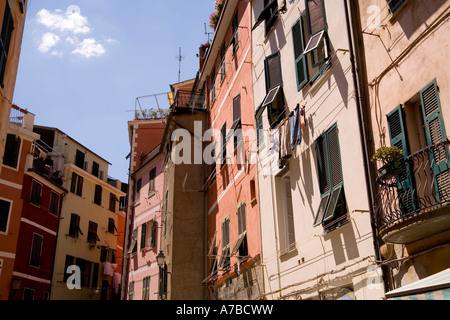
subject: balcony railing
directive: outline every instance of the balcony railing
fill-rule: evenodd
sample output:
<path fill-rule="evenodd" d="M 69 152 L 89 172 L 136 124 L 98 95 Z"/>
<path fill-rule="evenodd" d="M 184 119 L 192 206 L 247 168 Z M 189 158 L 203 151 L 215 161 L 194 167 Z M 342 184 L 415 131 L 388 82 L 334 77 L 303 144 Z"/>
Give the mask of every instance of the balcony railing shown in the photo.
<path fill-rule="evenodd" d="M 194 93 L 190 91 L 187 91 L 179 90 L 176 95 L 174 101 L 172 105 L 172 109 L 175 108 L 181 108 L 204 109 L 205 107 L 205 95 L 201 93 Z"/>
<path fill-rule="evenodd" d="M 56 165 L 50 154 L 55 154 L 50 146 L 49 146 L 42 141 L 38 140 L 33 143 L 31 156 L 33 156 L 32 170 L 52 182 L 62 187 L 63 181 L 63 176 L 62 171 L 57 169 L 57 163 Z"/>
<path fill-rule="evenodd" d="M 379 187 L 375 209 L 381 236 L 385 242 L 402 243 L 412 242 L 450 228 L 450 185 L 449 140 L 425 148 L 410 156 L 401 160 L 395 173 L 379 177 L 377 181 Z"/>

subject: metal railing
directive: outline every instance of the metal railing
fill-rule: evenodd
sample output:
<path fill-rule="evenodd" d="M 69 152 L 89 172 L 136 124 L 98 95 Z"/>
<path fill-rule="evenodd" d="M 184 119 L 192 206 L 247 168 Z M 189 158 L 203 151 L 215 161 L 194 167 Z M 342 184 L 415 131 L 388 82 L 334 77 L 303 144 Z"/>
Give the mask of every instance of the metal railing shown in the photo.
<path fill-rule="evenodd" d="M 187 91 L 179 90 L 176 95 L 174 101 L 172 105 L 172 109 L 175 108 L 180 108 L 180 107 L 196 109 L 204 109 L 205 107 L 205 95 L 201 93 L 194 93 L 190 91 Z"/>
<path fill-rule="evenodd" d="M 446 141 L 427 147 L 400 161 L 397 171 L 393 174 L 378 177 L 377 182 L 379 188 L 375 204 L 375 213 L 381 230 L 392 226 L 401 221 L 405 221 L 422 213 L 438 209 L 444 206 L 450 205 L 450 182 L 449 141 Z"/>
<path fill-rule="evenodd" d="M 17 125 L 22 127 L 24 122 L 25 116 L 28 112 L 25 110 L 18 107 L 14 105 L 12 105 L 10 115 L 10 123 Z"/>
<path fill-rule="evenodd" d="M 63 183 L 63 174 L 61 170 L 56 170 L 52 159 L 49 155 L 49 153 L 53 152 L 52 148 L 42 141 L 41 140 L 37 140 L 33 142 L 32 151 L 33 161 L 32 165 L 32 169 L 37 173 L 51 181 L 61 186 Z"/>

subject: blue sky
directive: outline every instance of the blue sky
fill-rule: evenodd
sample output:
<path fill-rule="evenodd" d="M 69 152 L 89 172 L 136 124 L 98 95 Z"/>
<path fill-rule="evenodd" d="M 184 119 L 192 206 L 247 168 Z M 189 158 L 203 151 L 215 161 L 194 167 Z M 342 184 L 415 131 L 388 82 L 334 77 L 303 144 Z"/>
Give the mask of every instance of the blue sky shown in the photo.
<path fill-rule="evenodd" d="M 178 48 L 182 47 L 181 81 L 194 78 L 198 70 L 198 59 L 196 55 L 200 44 L 207 42 L 208 37 L 205 33 L 205 22 L 209 33 L 209 16 L 214 10 L 214 0 L 134 0 L 130 1 L 116 0 L 30 0 L 27 16 L 14 98 L 14 103 L 36 115 L 35 124 L 56 127 L 110 162 L 109 176 L 128 182 L 128 162 L 125 158 L 130 150 L 127 127 L 127 121 L 132 120 L 136 97 L 168 92 L 170 84 L 178 82 Z"/>

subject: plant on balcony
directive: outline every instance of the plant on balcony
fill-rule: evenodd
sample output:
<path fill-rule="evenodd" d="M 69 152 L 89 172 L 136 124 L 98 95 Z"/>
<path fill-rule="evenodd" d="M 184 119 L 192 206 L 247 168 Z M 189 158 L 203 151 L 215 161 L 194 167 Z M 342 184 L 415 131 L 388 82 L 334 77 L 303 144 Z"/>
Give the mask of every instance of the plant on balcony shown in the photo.
<path fill-rule="evenodd" d="M 210 16 L 210 24 L 209 24 L 212 29 L 215 29 L 217 25 L 220 15 L 221 11 L 223 7 L 224 0 L 216 0 L 214 7 L 215 8 L 215 12 L 213 12 Z"/>
<path fill-rule="evenodd" d="M 404 155 L 403 150 L 395 146 L 391 147 L 382 147 L 378 149 L 372 157 L 372 161 L 378 161 L 382 163 L 382 167 L 378 171 L 378 176 L 379 180 L 387 180 L 393 177 L 398 174 L 402 171 L 404 162 L 403 159 Z"/>

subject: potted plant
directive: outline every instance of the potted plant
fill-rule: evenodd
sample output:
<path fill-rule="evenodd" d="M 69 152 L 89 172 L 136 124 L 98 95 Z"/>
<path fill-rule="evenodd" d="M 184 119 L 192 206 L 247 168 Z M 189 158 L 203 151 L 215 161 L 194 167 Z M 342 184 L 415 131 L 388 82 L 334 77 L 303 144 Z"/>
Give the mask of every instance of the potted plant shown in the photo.
<path fill-rule="evenodd" d="M 404 160 L 403 162 L 404 155 L 403 150 L 395 146 L 391 147 L 383 147 L 379 148 L 373 156 L 371 161 L 379 161 L 382 163 L 382 167 L 378 171 L 378 180 L 386 180 L 390 179 L 401 172 L 403 170 Z"/>

